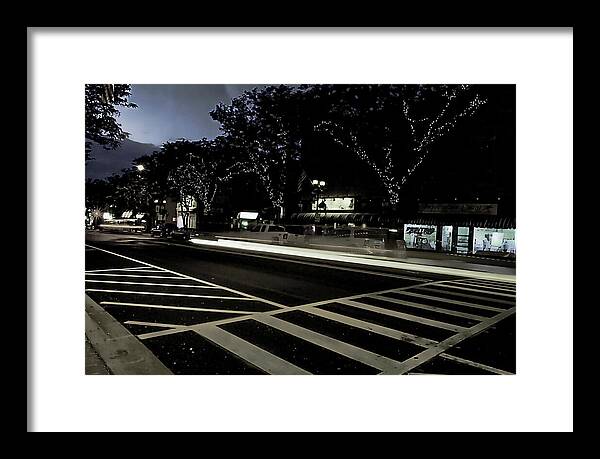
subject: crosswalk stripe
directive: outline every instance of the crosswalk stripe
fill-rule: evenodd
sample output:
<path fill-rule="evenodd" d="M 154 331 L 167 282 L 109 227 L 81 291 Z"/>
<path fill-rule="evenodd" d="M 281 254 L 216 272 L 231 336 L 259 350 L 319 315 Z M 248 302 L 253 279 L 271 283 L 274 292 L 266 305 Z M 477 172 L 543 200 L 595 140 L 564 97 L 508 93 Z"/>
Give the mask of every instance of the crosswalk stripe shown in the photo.
<path fill-rule="evenodd" d="M 483 364 L 455 356 L 443 353 L 438 356 L 444 359 L 458 362 L 467 365 L 489 371 L 496 374 L 507 375 L 512 375 L 513 373 Z"/>
<path fill-rule="evenodd" d="M 165 296 L 186 297 L 198 298 L 217 299 L 222 299 L 244 301 L 248 301 L 253 300 L 252 298 L 244 297 L 216 296 L 204 295 L 187 294 L 171 293 L 155 292 L 133 291 L 123 290 L 101 289 L 85 289 L 86 292 L 94 292 L 117 293 L 145 295 Z"/>
<path fill-rule="evenodd" d="M 147 286 L 177 287 L 188 288 L 213 289 L 218 289 L 219 287 L 210 286 L 206 285 L 199 285 L 179 284 L 157 283 L 132 282 L 124 281 L 97 280 L 92 280 L 86 279 L 85 282 L 95 283 L 112 284 L 142 285 Z"/>
<path fill-rule="evenodd" d="M 482 316 L 447 309 L 435 306 L 408 301 L 382 296 L 373 296 L 372 298 L 396 304 L 404 305 L 429 311 L 442 313 L 448 315 L 469 319 L 479 321 L 484 320 L 487 318 Z"/>
<path fill-rule="evenodd" d="M 474 284 L 472 285 L 488 286 L 492 288 L 498 288 L 505 289 L 516 290 L 516 283 L 501 283 L 491 282 L 486 280 L 474 279 L 461 279 L 460 282 L 463 283 Z"/>
<path fill-rule="evenodd" d="M 503 312 L 460 333 L 456 334 L 441 342 L 437 346 L 426 349 L 416 356 L 406 359 L 402 364 L 403 368 L 398 374 L 403 374 L 428 361 L 466 339 L 479 333 L 515 313 L 516 308 L 513 307 Z"/>
<path fill-rule="evenodd" d="M 449 298 L 440 297 L 436 296 L 421 294 L 404 290 L 406 291 L 402 291 L 394 292 L 396 294 L 407 295 L 411 297 L 415 297 L 421 299 L 432 300 L 439 301 L 445 303 L 452 304 L 474 308 L 496 312 L 503 312 L 505 309 L 484 305 L 473 303 L 466 302 L 458 300 L 454 300 Z"/>
<path fill-rule="evenodd" d="M 516 296 L 513 294 L 503 293 L 497 292 L 493 292 L 486 290 L 479 289 L 466 287 L 459 285 L 452 285 L 448 283 L 450 281 L 444 281 L 443 283 L 437 284 L 446 288 L 456 289 L 469 291 L 489 294 L 492 295 L 496 295 L 513 298 Z"/>
<path fill-rule="evenodd" d="M 482 289 L 486 292 L 496 293 L 496 291 L 516 293 L 516 288 L 509 288 L 503 287 L 493 286 L 486 284 L 482 284 L 464 281 L 448 281 L 447 283 L 455 285 L 470 286 L 476 287 Z"/>
<path fill-rule="evenodd" d="M 196 333 L 213 342 L 222 348 L 236 355 L 252 365 L 270 374 L 285 375 L 290 375 L 311 374 L 311 373 L 281 358 L 270 353 L 265 350 L 214 325 L 207 325 L 194 330 Z"/>
<path fill-rule="evenodd" d="M 382 371 L 392 371 L 400 369 L 400 362 L 394 360 L 347 343 L 299 326 L 272 316 L 261 314 L 253 317 L 253 319 L 264 324 L 314 344 L 320 347 L 334 352 Z"/>
<path fill-rule="evenodd" d="M 342 300 L 337 302 L 377 313 L 407 320 L 455 332 L 457 333 L 465 330 L 467 328 L 430 319 L 428 319 L 410 314 L 391 310 L 351 300 Z"/>
<path fill-rule="evenodd" d="M 344 324 L 388 337 L 400 341 L 411 343 L 423 347 L 435 346 L 438 342 L 433 340 L 397 330 L 337 313 L 316 307 L 312 306 L 298 308 L 307 313 Z"/>
<path fill-rule="evenodd" d="M 152 275 L 148 276 L 131 274 L 115 274 L 97 273 L 99 274 L 93 273 L 86 273 L 86 275 L 100 276 L 115 277 L 123 277 L 142 278 L 146 278 L 159 279 L 157 278 L 166 279 L 184 279 L 183 277 L 173 276 L 156 276 Z"/>
<path fill-rule="evenodd" d="M 149 304 L 137 303 L 121 302 L 107 301 L 102 301 L 98 304 L 103 305 L 108 305 L 125 306 L 132 307 L 153 308 L 158 309 L 179 310 L 188 311 L 211 312 L 223 313 L 244 314 L 255 314 L 257 311 L 246 311 L 234 310 L 211 308 L 203 308 L 189 307 L 166 305 Z M 187 326 L 183 326 L 178 328 L 183 328 Z"/>
<path fill-rule="evenodd" d="M 511 301 L 497 298 L 493 298 L 459 292 L 445 290 L 441 288 L 423 287 L 416 287 L 416 289 L 420 291 L 422 290 L 430 292 L 441 293 L 445 293 L 456 296 L 477 300 L 482 300 L 496 303 L 501 304 L 510 305 L 514 304 L 514 301 Z M 443 284 L 436 284 L 440 287 L 443 287 Z"/>

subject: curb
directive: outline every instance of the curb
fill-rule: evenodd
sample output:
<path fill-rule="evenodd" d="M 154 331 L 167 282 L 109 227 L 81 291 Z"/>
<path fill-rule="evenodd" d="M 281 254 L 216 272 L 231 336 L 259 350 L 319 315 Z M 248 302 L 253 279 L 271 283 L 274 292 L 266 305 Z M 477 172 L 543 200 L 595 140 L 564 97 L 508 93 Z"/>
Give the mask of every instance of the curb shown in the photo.
<path fill-rule="evenodd" d="M 86 294 L 85 299 L 85 334 L 93 348 L 107 366 L 112 374 L 119 375 L 163 375 L 173 373 L 161 362 L 132 334 Z"/>

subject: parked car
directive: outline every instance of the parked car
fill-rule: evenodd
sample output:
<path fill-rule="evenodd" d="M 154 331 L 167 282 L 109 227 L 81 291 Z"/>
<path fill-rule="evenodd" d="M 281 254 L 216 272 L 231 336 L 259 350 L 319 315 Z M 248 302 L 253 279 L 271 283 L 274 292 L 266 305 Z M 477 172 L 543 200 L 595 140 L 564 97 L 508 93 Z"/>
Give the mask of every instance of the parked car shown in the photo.
<path fill-rule="evenodd" d="M 177 229 L 176 225 L 172 223 L 165 223 L 155 226 L 157 227 L 152 228 L 150 233 L 152 237 L 159 237 L 166 238 L 170 237 L 173 231 Z"/>
<path fill-rule="evenodd" d="M 270 224 L 260 224 L 255 226 L 250 229 L 249 239 L 254 239 L 268 241 L 283 244 L 287 241 L 288 237 L 288 233 L 285 227 L 280 225 Z"/>
<path fill-rule="evenodd" d="M 175 228 L 170 234 L 170 238 L 174 240 L 188 240 L 191 238 L 192 234 L 192 230 L 188 228 L 181 227 L 179 228 Z"/>

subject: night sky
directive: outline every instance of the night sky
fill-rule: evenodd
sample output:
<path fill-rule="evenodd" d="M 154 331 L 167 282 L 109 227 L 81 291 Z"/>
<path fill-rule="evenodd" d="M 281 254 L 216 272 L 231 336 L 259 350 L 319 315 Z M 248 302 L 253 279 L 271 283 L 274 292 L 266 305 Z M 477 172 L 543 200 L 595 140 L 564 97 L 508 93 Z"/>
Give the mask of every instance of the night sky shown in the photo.
<path fill-rule="evenodd" d="M 125 131 L 130 133 L 130 139 L 137 142 L 146 143 L 151 143 L 158 146 L 167 141 L 179 138 L 198 139 L 203 137 L 212 138 L 219 134 L 219 124 L 211 119 L 209 114 L 219 102 L 229 103 L 233 97 L 239 96 L 244 90 L 265 86 L 261 85 L 175 85 L 168 84 L 156 85 L 137 85 L 132 85 L 130 101 L 137 104 L 139 108 L 133 109 L 119 107 L 121 114 L 119 121 Z"/>

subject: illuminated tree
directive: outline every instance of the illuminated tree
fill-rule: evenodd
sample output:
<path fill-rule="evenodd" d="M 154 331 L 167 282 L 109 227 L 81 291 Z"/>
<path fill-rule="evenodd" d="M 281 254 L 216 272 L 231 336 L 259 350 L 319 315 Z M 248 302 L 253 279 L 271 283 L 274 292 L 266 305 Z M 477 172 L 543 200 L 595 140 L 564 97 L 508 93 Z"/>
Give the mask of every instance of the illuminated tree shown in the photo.
<path fill-rule="evenodd" d="M 397 204 L 400 198 L 400 192 L 408 180 L 430 155 L 436 141 L 453 130 L 459 120 L 472 116 L 485 101 L 469 85 L 356 85 L 350 86 L 328 85 L 318 85 L 308 88 L 305 100 L 319 100 L 324 114 L 323 104 L 329 107 L 328 114 L 314 124 L 315 131 L 327 134 L 332 141 L 353 153 L 375 173 L 385 190 L 391 204 Z"/>
<path fill-rule="evenodd" d="M 230 147 L 238 153 L 240 160 L 236 169 L 239 173 L 243 172 L 253 174 L 264 189 L 272 206 L 283 212 L 290 162 L 299 159 L 301 141 L 298 134 L 298 123 L 299 111 L 294 97 L 296 90 L 291 87 L 282 85 L 247 91 L 233 100 L 229 105 L 220 104 L 210 113 L 213 119 L 221 123 L 221 128 Z"/>

